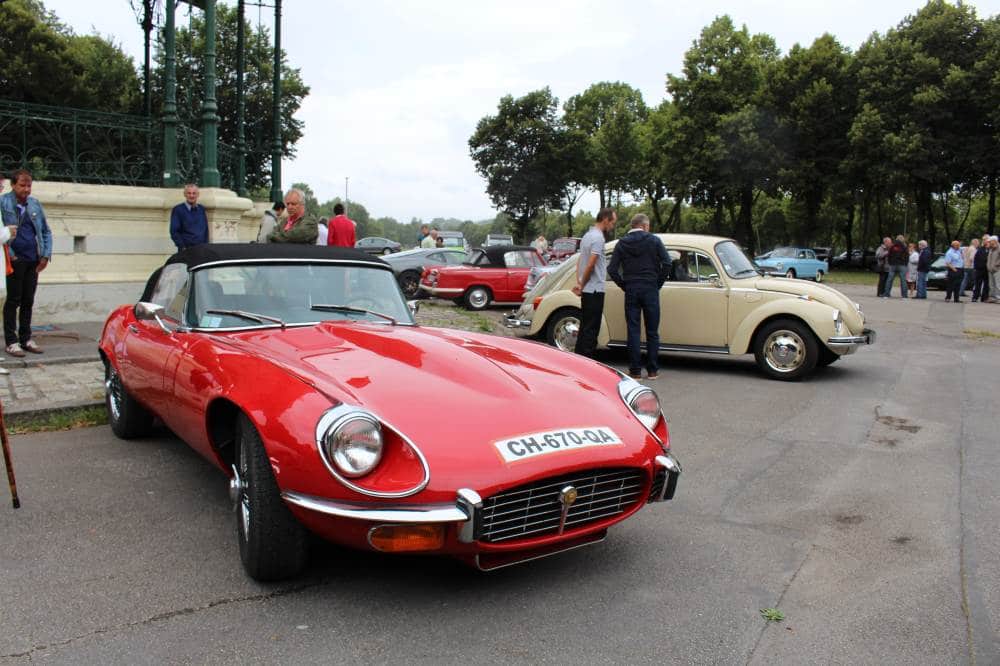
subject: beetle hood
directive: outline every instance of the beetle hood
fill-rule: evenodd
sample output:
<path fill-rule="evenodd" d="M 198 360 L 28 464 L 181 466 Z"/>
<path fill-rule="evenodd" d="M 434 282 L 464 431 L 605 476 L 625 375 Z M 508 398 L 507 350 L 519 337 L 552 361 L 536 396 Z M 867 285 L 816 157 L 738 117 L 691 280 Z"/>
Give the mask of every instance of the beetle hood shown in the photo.
<path fill-rule="evenodd" d="M 807 296 L 817 301 L 839 310 L 853 328 L 860 326 L 863 322 L 854 303 L 840 291 L 828 286 L 802 280 L 785 278 L 760 278 L 755 281 L 756 288 L 762 291 L 780 293 L 798 297 Z"/>

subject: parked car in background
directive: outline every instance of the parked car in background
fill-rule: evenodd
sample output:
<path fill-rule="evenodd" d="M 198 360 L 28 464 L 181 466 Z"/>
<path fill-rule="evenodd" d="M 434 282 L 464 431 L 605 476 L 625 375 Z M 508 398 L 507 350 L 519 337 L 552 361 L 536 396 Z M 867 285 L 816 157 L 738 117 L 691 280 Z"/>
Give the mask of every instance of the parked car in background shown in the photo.
<path fill-rule="evenodd" d="M 934 253 L 927 280 L 927 287 L 942 290 L 946 289 L 948 278 L 948 272 L 943 253 Z"/>
<path fill-rule="evenodd" d="M 849 256 L 846 251 L 835 256 L 830 262 L 831 269 L 865 269 L 874 270 L 875 260 L 873 249 L 866 251 L 859 249 L 853 249 Z"/>
<path fill-rule="evenodd" d="M 367 237 L 356 241 L 355 248 L 362 250 L 370 254 L 387 255 L 401 250 L 401 244 L 392 240 L 380 237 Z"/>
<path fill-rule="evenodd" d="M 732 239 L 688 234 L 657 234 L 674 261 L 671 277 L 659 291 L 662 316 L 660 326 L 661 350 L 733 355 L 752 353 L 760 369 L 771 378 L 788 381 L 801 380 L 817 367 L 828 365 L 875 341 L 875 332 L 865 327 L 862 309 L 840 292 L 825 285 L 760 275 L 738 245 Z M 581 317 L 580 298 L 571 291 L 576 282 L 577 255 L 564 262 L 527 294 L 519 308 L 507 316 L 507 324 L 517 335 L 543 339 L 565 351 L 574 350 Z M 626 347 L 627 338 L 623 291 L 616 285 L 608 281 L 598 347 Z M 611 253 L 617 240 L 605 245 L 606 255 Z"/>
<path fill-rule="evenodd" d="M 106 406 L 112 432 L 124 440 L 146 435 L 157 418 L 221 473 L 218 483 L 228 485 L 240 558 L 247 575 L 261 582 L 297 576 L 308 564 L 311 534 L 366 552 L 447 555 L 486 571 L 603 541 L 609 529 L 652 503 L 672 499 L 682 469 L 672 453 L 668 427 L 655 391 L 605 365 L 529 342 L 485 334 L 417 326 L 387 264 L 356 250 L 308 244 L 203 244 L 175 254 L 151 275 L 140 302 L 113 310 L 102 331 L 98 349 L 105 368 Z M 214 491 L 188 496 L 190 503 L 219 499 Z M 150 485 L 138 475 L 130 480 L 140 489 Z"/>
<path fill-rule="evenodd" d="M 461 231 L 445 231 L 443 230 L 438 232 L 438 238 L 443 240 L 443 247 L 452 248 L 459 248 L 468 251 L 470 246 Z"/>
<path fill-rule="evenodd" d="M 415 248 L 386 256 L 382 259 L 392 267 L 404 295 L 408 299 L 421 297 L 420 280 L 425 269 L 443 265 L 460 265 L 467 258 L 467 253 L 459 248 Z"/>
<path fill-rule="evenodd" d="M 543 266 L 547 263 L 533 247 L 508 245 L 486 247 L 473 250 L 466 261 L 460 266 L 444 266 L 427 270 L 421 280 L 421 289 L 436 297 L 450 299 L 472 310 L 481 310 L 492 304 L 511 304 L 520 303 L 525 290 L 525 285 L 532 267 Z"/>
<path fill-rule="evenodd" d="M 814 247 L 810 249 L 812 249 L 817 259 L 823 261 L 829 262 L 831 258 L 832 252 L 832 247 Z"/>
<path fill-rule="evenodd" d="M 547 259 L 551 262 L 560 262 L 578 252 L 581 238 L 577 237 L 562 237 L 554 240 L 550 245 Z"/>
<path fill-rule="evenodd" d="M 768 274 L 779 275 L 790 278 L 812 279 L 819 283 L 829 270 L 827 262 L 818 260 L 812 248 L 779 247 L 755 258 L 755 263 Z"/>
<path fill-rule="evenodd" d="M 513 237 L 509 234 L 487 234 L 483 247 L 487 247 L 495 245 L 514 245 Z"/>

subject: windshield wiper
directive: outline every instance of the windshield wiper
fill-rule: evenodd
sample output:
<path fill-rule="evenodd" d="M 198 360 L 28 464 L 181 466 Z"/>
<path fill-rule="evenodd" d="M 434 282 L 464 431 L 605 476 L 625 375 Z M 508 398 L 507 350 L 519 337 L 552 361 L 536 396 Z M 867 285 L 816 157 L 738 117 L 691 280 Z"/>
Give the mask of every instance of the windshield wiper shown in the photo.
<path fill-rule="evenodd" d="M 343 305 L 325 304 L 313 304 L 309 309 L 317 311 L 340 312 L 365 314 L 385 319 L 395 325 L 397 324 L 397 320 L 392 316 L 366 309 Z"/>
<path fill-rule="evenodd" d="M 257 322 L 263 324 L 267 322 L 271 322 L 280 325 L 283 330 L 286 326 L 285 322 L 279 318 L 261 314 L 238 310 L 208 309 L 204 311 L 207 314 L 213 314 L 233 316 Z"/>

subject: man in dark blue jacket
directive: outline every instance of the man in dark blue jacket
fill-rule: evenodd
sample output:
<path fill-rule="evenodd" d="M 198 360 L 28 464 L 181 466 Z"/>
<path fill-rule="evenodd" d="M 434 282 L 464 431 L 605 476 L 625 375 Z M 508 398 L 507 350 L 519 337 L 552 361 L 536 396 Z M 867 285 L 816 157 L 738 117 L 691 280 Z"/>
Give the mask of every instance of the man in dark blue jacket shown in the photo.
<path fill-rule="evenodd" d="M 185 202 L 177 205 L 172 209 L 170 221 L 170 237 L 179 251 L 192 246 L 207 243 L 209 239 L 207 215 L 205 207 L 198 203 L 199 189 L 196 184 L 190 183 L 185 185 L 184 192 Z"/>
<path fill-rule="evenodd" d="M 918 243 L 919 252 L 918 256 L 916 294 L 915 298 L 920 299 L 926 299 L 927 283 L 927 279 L 933 258 L 933 254 L 926 240 L 920 240 Z"/>
<path fill-rule="evenodd" d="M 636 379 L 641 378 L 641 335 L 640 318 L 645 321 L 646 341 L 646 366 L 648 378 L 653 379 L 658 376 L 659 330 L 660 313 L 659 291 L 670 272 L 671 259 L 659 238 L 649 233 L 649 218 L 643 214 L 637 214 L 632 218 L 630 231 L 618 241 L 608 267 L 608 275 L 624 292 L 624 303 L 627 328 L 627 342 L 629 357 L 629 375 Z"/>

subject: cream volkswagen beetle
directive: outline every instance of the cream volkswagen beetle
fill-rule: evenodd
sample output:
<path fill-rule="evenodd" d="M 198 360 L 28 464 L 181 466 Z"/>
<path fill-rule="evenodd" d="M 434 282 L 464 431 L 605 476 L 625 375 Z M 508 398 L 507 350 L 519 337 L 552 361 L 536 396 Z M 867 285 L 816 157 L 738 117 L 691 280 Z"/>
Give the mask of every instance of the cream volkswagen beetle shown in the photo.
<path fill-rule="evenodd" d="M 658 234 L 673 259 L 671 278 L 661 287 L 661 351 L 680 351 L 735 355 L 753 353 L 760 368 L 771 378 L 790 381 L 802 379 L 818 366 L 826 366 L 876 340 L 874 331 L 865 327 L 861 307 L 833 288 L 796 279 L 762 277 L 734 240 L 720 237 L 682 234 Z M 580 299 L 570 291 L 575 283 L 577 257 L 573 257 L 537 282 L 518 310 L 507 315 L 507 326 L 515 329 L 517 336 L 543 338 L 556 347 L 572 352 L 580 322 Z M 627 338 L 622 289 L 607 281 L 604 315 L 598 340 L 598 348 L 625 347 Z M 617 241 L 605 244 L 608 258 Z"/>

